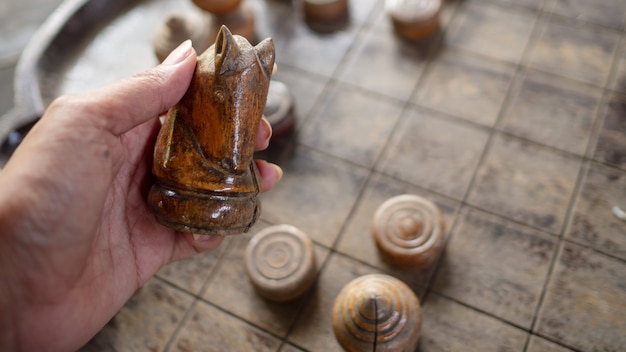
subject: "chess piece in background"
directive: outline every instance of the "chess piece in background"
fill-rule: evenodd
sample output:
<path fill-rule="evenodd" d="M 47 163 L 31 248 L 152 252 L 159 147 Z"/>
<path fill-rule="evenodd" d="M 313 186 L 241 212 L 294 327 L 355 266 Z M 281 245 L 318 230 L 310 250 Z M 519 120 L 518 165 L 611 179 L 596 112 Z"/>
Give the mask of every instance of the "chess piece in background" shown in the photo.
<path fill-rule="evenodd" d="M 404 351 L 411 352 L 415 351 L 421 333 L 422 315 L 419 300 L 411 289 L 401 281 L 393 277 L 382 274 L 372 274 L 359 277 L 350 282 L 340 291 L 333 305 L 332 316 L 333 331 L 340 345 L 347 351 Z"/>
<path fill-rule="evenodd" d="M 401 269 L 420 269 L 431 265 L 439 256 L 445 244 L 445 222 L 439 208 L 432 202 L 424 198 L 414 195 L 405 194 L 387 199 L 376 211 L 372 220 L 371 230 L 376 245 L 383 260 L 392 266 Z"/>
<path fill-rule="evenodd" d="M 349 11 L 348 0 L 303 0 L 303 6 L 305 19 L 310 28 L 319 32 L 332 32 L 340 29 L 347 25 L 349 18 Z"/>
<path fill-rule="evenodd" d="M 299 298 L 311 288 L 315 281 L 317 273 L 317 263 L 312 242 L 304 232 L 290 225 L 277 225 L 265 228 L 255 235 L 250 241 L 246 250 L 245 260 L 246 270 L 249 278 L 259 295 L 269 300 L 280 302 L 290 301 Z"/>
<path fill-rule="evenodd" d="M 385 10 L 391 20 L 394 30 L 398 36 L 408 40 L 417 40 L 424 39 L 433 35 L 440 29 L 440 15 L 442 8 L 442 0 L 385 0 Z"/>
<path fill-rule="evenodd" d="M 272 127 L 272 136 L 268 148 L 262 151 L 256 152 L 257 157 L 280 165 L 291 158 L 295 151 L 296 145 L 296 131 L 295 100 L 288 87 L 281 81 L 271 80 L 267 103 L 264 110 L 264 115 Z"/>
<path fill-rule="evenodd" d="M 153 174 L 157 180 L 150 191 L 148 201 L 151 210 L 159 222 L 179 231 L 201 234 L 226 235 L 246 232 L 258 218 L 260 211 L 258 196 L 260 189 L 258 172 L 253 161 L 255 139 L 266 100 L 275 59 L 274 43 L 268 38 L 254 47 L 242 36 L 232 35 L 227 27 L 222 27 L 213 46 L 200 55 L 190 86 L 180 102 L 169 110 L 157 139 L 154 154 Z"/>
<path fill-rule="evenodd" d="M 158 28 L 153 40 L 153 47 L 159 62 L 162 62 L 169 54 L 172 51 L 185 40 L 190 39 L 196 52 L 201 53 L 205 51 L 214 41 L 215 35 L 211 36 L 207 30 L 211 25 L 211 21 L 210 17 L 202 13 L 196 12 L 181 12 L 179 13 L 173 13 L 167 17 L 162 26 Z"/>

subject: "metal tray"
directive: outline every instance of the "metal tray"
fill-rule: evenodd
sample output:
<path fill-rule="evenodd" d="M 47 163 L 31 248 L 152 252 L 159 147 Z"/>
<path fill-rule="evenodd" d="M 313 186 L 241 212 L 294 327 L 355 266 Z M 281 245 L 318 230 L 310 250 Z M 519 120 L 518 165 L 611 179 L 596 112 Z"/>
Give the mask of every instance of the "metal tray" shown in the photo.
<path fill-rule="evenodd" d="M 58 96 L 82 92 L 92 89 L 144 70 L 158 63 L 152 48 L 152 39 L 157 29 L 171 13 L 183 11 L 198 11 L 190 0 L 67 0 L 60 5 L 39 28 L 23 52 L 18 63 L 14 80 L 14 108 L 0 118 L 0 140 L 6 144 L 7 137 L 21 130 L 22 132 L 42 115 L 46 107 Z M 11 149 L 4 147 L 0 153 L 0 168 L 10 155 Z"/>

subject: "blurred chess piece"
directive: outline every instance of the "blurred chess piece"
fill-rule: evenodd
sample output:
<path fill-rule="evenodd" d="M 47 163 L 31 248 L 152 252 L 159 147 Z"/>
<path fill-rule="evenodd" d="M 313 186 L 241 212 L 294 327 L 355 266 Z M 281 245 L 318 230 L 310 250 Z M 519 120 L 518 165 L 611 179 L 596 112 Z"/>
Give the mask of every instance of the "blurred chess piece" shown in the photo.
<path fill-rule="evenodd" d="M 215 35 L 211 36 L 207 29 L 211 24 L 210 17 L 202 13 L 196 12 L 182 12 L 178 13 L 174 13 L 168 16 L 163 24 L 158 29 L 154 36 L 153 43 L 154 51 L 160 63 L 179 45 L 186 40 L 190 39 L 197 53 L 202 53 L 215 41 Z"/>
<path fill-rule="evenodd" d="M 347 351 L 404 351 L 411 352 L 415 351 L 421 333 L 422 315 L 419 301 L 412 289 L 401 281 L 391 276 L 380 274 L 372 274 L 359 277 L 350 282 L 340 291 L 333 305 L 332 316 L 333 331 L 339 344 Z"/>
<path fill-rule="evenodd" d="M 347 25 L 349 18 L 349 11 L 348 0 L 303 0 L 303 6 L 305 19 L 310 28 L 319 32 L 332 32 L 341 29 Z"/>
<path fill-rule="evenodd" d="M 394 30 L 398 36 L 408 40 L 417 40 L 424 39 L 433 35 L 440 29 L 440 15 L 442 8 L 442 0 L 385 0 L 385 10 L 391 20 Z"/>
<path fill-rule="evenodd" d="M 317 273 L 317 263 L 312 242 L 304 232 L 290 225 L 278 225 L 265 228 L 255 235 L 250 241 L 246 250 L 245 261 L 246 271 L 251 282 L 259 295 L 269 300 L 280 302 L 290 301 L 299 298 L 309 290 L 315 282 Z"/>
<path fill-rule="evenodd" d="M 192 0 L 196 6 L 207 13 L 211 16 L 211 24 L 209 28 L 210 35 L 214 38 L 220 27 L 224 25 L 230 29 L 233 34 L 241 35 L 253 44 L 257 40 L 255 32 L 255 19 L 254 12 L 246 0 Z"/>
<path fill-rule="evenodd" d="M 373 217 L 371 229 L 375 243 L 383 260 L 392 266 L 401 269 L 420 269 L 431 265 L 439 256 L 444 247 L 445 239 L 445 222 L 439 208 L 431 201 L 415 195 L 405 194 L 388 199 L 377 209 Z"/>
<path fill-rule="evenodd" d="M 272 127 L 272 135 L 269 145 L 265 150 L 256 152 L 256 158 L 263 159 L 280 165 L 292 157 L 296 147 L 296 130 L 295 103 L 294 97 L 285 83 L 275 80 L 271 80 L 267 102 L 264 111 L 264 115 Z"/>
<path fill-rule="evenodd" d="M 154 153 L 153 173 L 156 180 L 149 193 L 148 202 L 150 209 L 160 223 L 178 231 L 199 234 L 228 235 L 246 232 L 260 215 L 260 203 L 258 199 L 260 188 L 260 178 L 253 159 L 256 137 L 266 100 L 275 58 L 274 43 L 268 38 L 254 47 L 242 36 L 232 35 L 227 27 L 222 27 L 213 45 L 198 57 L 198 63 L 188 90 L 180 101 L 168 111 L 156 141 Z"/>

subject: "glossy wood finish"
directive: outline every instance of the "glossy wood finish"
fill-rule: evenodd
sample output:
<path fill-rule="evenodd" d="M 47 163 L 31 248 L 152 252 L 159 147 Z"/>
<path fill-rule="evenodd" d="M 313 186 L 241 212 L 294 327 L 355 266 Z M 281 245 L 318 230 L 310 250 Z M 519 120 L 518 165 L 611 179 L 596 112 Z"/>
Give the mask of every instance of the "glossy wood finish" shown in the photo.
<path fill-rule="evenodd" d="M 153 173 L 157 181 L 150 191 L 148 202 L 151 209 L 160 223 L 180 231 L 205 234 L 226 235 L 246 232 L 257 219 L 260 213 L 259 192 L 259 176 L 253 161 L 255 139 L 267 96 L 270 78 L 275 58 L 274 45 L 270 38 L 253 47 L 244 37 L 232 35 L 226 27 L 222 27 L 215 43 L 200 56 L 194 76 L 187 92 L 178 104 L 169 110 L 155 145 Z"/>
<path fill-rule="evenodd" d="M 420 338 L 422 319 L 422 315 L 419 300 L 411 289 L 403 282 L 393 277 L 383 274 L 370 274 L 358 278 L 350 282 L 340 291 L 333 305 L 333 330 L 340 345 L 347 351 L 414 351 Z"/>
<path fill-rule="evenodd" d="M 442 7 L 442 0 L 386 0 L 385 5 L 385 10 L 390 17 L 395 31 L 399 36 L 409 40 L 416 40 L 425 38 L 430 36 L 437 32 L 440 26 L 439 18 Z"/>
<path fill-rule="evenodd" d="M 415 195 L 405 194 L 388 199 L 377 209 L 372 221 L 371 229 L 374 240 L 383 260 L 395 267 L 403 269 L 422 268 L 429 266 L 439 257 L 445 242 L 445 222 L 440 210 L 435 204 L 424 198 Z"/>
<path fill-rule="evenodd" d="M 314 30 L 322 32 L 329 32 L 337 30 L 341 28 L 347 24 L 349 16 L 348 0 L 303 0 L 303 6 L 306 22 Z"/>
<path fill-rule="evenodd" d="M 249 243 L 246 249 L 246 271 L 251 282 L 260 296 L 269 300 L 283 302 L 297 299 L 308 291 L 314 283 L 317 275 L 317 263 L 312 241 L 304 232 L 291 225 L 277 225 L 266 228 L 255 235 Z"/>

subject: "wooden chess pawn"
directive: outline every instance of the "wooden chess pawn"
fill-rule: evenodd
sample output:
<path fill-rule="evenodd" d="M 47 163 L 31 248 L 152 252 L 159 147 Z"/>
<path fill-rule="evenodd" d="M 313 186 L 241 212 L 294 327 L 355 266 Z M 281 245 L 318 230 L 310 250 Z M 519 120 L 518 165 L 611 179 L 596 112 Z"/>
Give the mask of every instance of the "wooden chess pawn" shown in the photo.
<path fill-rule="evenodd" d="M 303 6 L 306 22 L 312 29 L 321 32 L 331 32 L 342 28 L 347 24 L 349 17 L 349 11 L 348 0 L 304 0 Z"/>
<path fill-rule="evenodd" d="M 256 152 L 257 157 L 280 165 L 291 158 L 295 152 L 296 144 L 296 133 L 295 100 L 286 85 L 279 81 L 271 80 L 267 103 L 264 110 L 264 115 L 272 127 L 272 136 L 268 147 L 264 150 Z"/>
<path fill-rule="evenodd" d="M 220 27 L 223 25 L 229 28 L 232 33 L 245 37 L 248 41 L 252 42 L 256 41 L 254 12 L 245 0 L 193 0 L 194 4 L 201 9 L 211 15 L 211 24 L 208 28 L 211 37 L 215 37 Z"/>
<path fill-rule="evenodd" d="M 268 99 L 265 106 L 264 115 L 272 127 L 272 138 L 277 139 L 292 133 L 295 128 L 294 99 L 287 86 L 280 81 L 272 80 L 270 84 L 268 95 Z"/>
<path fill-rule="evenodd" d="M 426 38 L 432 35 L 438 31 L 440 26 L 439 19 L 442 7 L 442 0 L 385 0 L 385 10 L 391 19 L 395 32 L 401 37 L 410 40 L 417 40 Z"/>
<path fill-rule="evenodd" d="M 161 63 L 169 54 L 172 51 L 185 40 L 190 39 L 196 52 L 201 53 L 205 51 L 212 43 L 215 39 L 215 35 L 211 36 L 207 29 L 211 24 L 210 17 L 200 13 L 194 12 L 187 12 L 183 13 L 174 13 L 167 17 L 162 26 L 158 28 L 153 40 L 153 44 L 154 52 Z"/>
<path fill-rule="evenodd" d="M 290 301 L 299 298 L 311 288 L 315 281 L 317 273 L 317 264 L 312 242 L 305 233 L 290 225 L 278 225 L 266 228 L 255 235 L 250 241 L 246 250 L 245 261 L 246 270 L 250 280 L 259 295 L 269 300 L 280 302 Z"/>
<path fill-rule="evenodd" d="M 380 274 L 372 274 L 359 277 L 350 282 L 340 291 L 333 305 L 332 316 L 333 331 L 339 344 L 347 351 L 369 351 L 374 350 L 383 352 L 388 351 L 415 351 L 421 333 L 422 315 L 419 300 L 411 289 L 401 281 L 391 276 Z"/>
<path fill-rule="evenodd" d="M 222 27 L 213 45 L 199 56 L 195 71 L 187 92 L 179 102 L 168 111 L 156 141 L 154 153 L 153 173 L 156 180 L 149 193 L 148 202 L 150 208 L 159 222 L 178 231 L 200 234 L 227 235 L 246 232 L 257 219 L 260 213 L 260 203 L 258 199 L 260 180 L 253 159 L 255 141 L 267 95 L 275 58 L 274 43 L 268 38 L 254 47 L 242 36 L 232 35 L 227 27 Z"/>
<path fill-rule="evenodd" d="M 417 269 L 429 266 L 437 259 L 443 248 L 445 241 L 445 222 L 439 208 L 432 202 L 419 196 L 406 194 L 394 197 L 387 200 L 377 209 L 373 217 L 371 229 L 375 243 L 383 260 L 392 266 L 402 269 Z"/>

